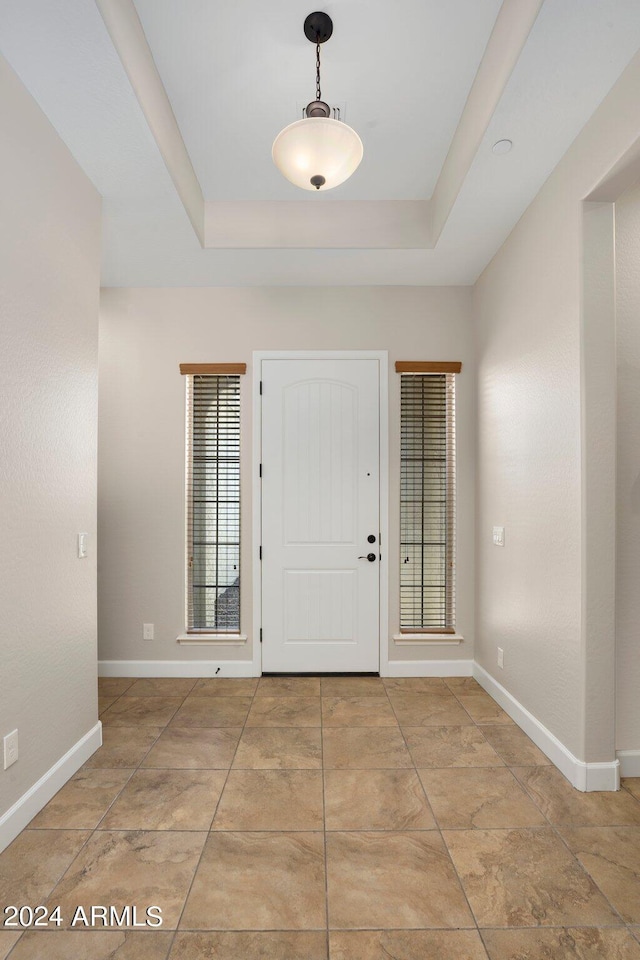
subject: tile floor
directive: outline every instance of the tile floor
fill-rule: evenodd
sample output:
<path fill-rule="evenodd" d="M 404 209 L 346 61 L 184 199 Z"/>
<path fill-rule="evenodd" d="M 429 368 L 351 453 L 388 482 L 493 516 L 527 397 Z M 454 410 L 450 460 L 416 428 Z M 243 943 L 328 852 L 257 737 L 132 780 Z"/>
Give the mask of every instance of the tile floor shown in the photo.
<path fill-rule="evenodd" d="M 619 793 L 580 794 L 572 787 L 473 679 L 294 678 L 167 680 L 102 679 L 99 683 L 104 745 L 0 856 L 0 904 L 60 906 L 61 929 L 0 932 L 0 960 L 308 960 L 640 960 L 640 780 L 627 780 Z M 148 906 L 161 906 L 164 924 L 158 929 L 70 929 L 77 906 L 136 906 L 142 923 Z"/>

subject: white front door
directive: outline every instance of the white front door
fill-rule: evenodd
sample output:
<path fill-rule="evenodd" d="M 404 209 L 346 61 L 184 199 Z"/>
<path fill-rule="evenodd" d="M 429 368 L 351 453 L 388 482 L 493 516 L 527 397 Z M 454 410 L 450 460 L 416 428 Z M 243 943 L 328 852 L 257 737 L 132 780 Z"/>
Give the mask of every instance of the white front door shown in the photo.
<path fill-rule="evenodd" d="M 380 512 L 379 361 L 375 359 L 275 359 L 262 361 L 262 671 L 268 672 L 376 672 L 379 668 Z"/>

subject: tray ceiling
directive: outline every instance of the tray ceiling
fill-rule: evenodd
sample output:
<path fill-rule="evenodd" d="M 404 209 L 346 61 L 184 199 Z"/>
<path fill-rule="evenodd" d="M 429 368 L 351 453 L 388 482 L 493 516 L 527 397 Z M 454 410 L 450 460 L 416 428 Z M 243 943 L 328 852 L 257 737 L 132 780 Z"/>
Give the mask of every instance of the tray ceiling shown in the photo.
<path fill-rule="evenodd" d="M 221 3 L 207 0 L 73 0 L 1 0 L 0 48 L 104 198 L 104 283 L 108 285 L 401 284 L 472 284 L 640 46 L 640 4 L 635 0 L 546 0 L 517 34 L 506 19 L 535 0 L 410 0 L 331 3 L 324 8 L 334 18 L 334 35 L 323 48 L 323 95 L 341 107 L 365 144 L 365 157 L 354 177 L 332 192 L 308 198 L 281 177 L 270 158 L 274 135 L 297 116 L 314 91 L 314 50 L 301 32 L 309 7 L 298 0 L 276 0 L 266 8 L 256 0 Z M 492 143 L 506 136 L 515 146 L 505 157 L 492 154 Z M 133 14 L 114 31 L 109 15 Z M 495 43 L 500 22 L 509 26 Z M 174 127 L 162 112 L 162 96 Z"/>

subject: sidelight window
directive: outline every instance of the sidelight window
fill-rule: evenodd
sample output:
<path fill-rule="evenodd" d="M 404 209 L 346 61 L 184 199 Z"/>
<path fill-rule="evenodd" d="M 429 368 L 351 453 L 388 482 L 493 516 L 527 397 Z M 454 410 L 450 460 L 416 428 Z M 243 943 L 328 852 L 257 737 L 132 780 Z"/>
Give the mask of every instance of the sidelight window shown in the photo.
<path fill-rule="evenodd" d="M 197 374 L 187 375 L 186 578 L 186 616 L 188 632 L 240 633 L 240 376 L 236 374 Z"/>
<path fill-rule="evenodd" d="M 400 594 L 400 633 L 455 633 L 455 538 L 456 534 L 455 429 L 455 374 L 448 372 L 410 372 L 401 374 L 401 399 Z M 415 364 L 419 367 L 437 365 Z"/>

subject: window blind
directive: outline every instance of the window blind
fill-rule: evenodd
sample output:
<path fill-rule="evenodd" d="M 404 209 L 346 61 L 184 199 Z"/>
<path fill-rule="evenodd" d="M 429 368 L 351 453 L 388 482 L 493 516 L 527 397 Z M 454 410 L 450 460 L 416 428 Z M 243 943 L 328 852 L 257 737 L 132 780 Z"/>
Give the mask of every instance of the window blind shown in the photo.
<path fill-rule="evenodd" d="M 400 632 L 455 632 L 455 375 L 451 373 L 435 374 L 401 374 L 401 486 L 400 509 L 401 538 L 400 603 Z"/>
<path fill-rule="evenodd" d="M 240 629 L 240 375 L 188 375 L 187 380 L 187 503 L 186 507 L 187 549 L 187 631 L 192 632 L 202 631 L 239 633 Z"/>

